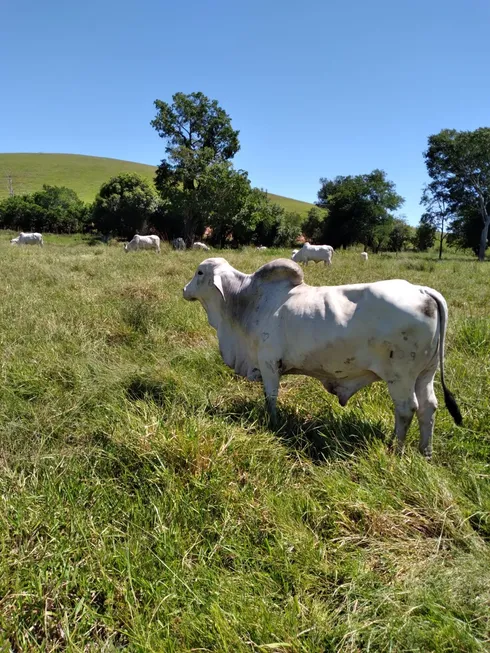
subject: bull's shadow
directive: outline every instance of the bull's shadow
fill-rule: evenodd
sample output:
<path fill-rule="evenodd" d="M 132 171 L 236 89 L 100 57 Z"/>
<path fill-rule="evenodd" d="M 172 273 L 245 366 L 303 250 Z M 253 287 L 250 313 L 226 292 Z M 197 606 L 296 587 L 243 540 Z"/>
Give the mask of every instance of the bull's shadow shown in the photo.
<path fill-rule="evenodd" d="M 213 413 L 249 429 L 260 428 L 270 428 L 288 447 L 305 455 L 317 462 L 346 458 L 365 449 L 370 442 L 377 441 L 391 443 L 392 436 L 387 434 L 380 421 L 375 422 L 366 420 L 351 410 L 340 414 L 336 411 L 330 411 L 327 405 L 321 415 L 313 417 L 306 417 L 288 406 L 278 406 L 277 427 L 271 427 L 263 403 L 242 398 L 230 401 L 209 410 Z"/>

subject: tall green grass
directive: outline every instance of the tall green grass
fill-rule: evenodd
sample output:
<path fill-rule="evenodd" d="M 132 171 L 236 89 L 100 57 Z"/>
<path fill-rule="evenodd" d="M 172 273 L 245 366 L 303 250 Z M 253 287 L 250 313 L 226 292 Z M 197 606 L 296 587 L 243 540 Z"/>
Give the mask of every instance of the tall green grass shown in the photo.
<path fill-rule="evenodd" d="M 305 277 L 311 284 L 335 284 L 400 277 L 435 287 L 447 297 L 450 313 L 445 375 L 464 412 L 464 428 L 456 427 L 443 407 L 437 413 L 432 464 L 416 453 L 417 427 L 412 427 L 405 457 L 397 458 L 388 453 L 387 442 L 393 427 L 393 410 L 385 387 L 378 383 L 355 396 L 344 409 L 312 379 L 288 377 L 281 383 L 279 430 L 268 430 L 260 386 L 236 378 L 221 362 L 215 336 L 200 305 L 182 300 L 182 288 L 205 255 L 198 252 L 124 253 L 121 247 L 89 247 L 79 239 L 47 236 L 44 250 L 10 248 L 7 235 L 0 239 L 0 270 L 2 278 L 0 420 L 0 651 L 297 651 L 488 651 L 490 646 L 490 361 L 489 342 L 490 267 L 456 257 L 440 262 L 408 255 L 375 257 L 363 265 L 358 252 L 336 252 L 331 268 L 309 265 Z M 223 253 L 234 266 L 248 272 L 285 251 Z"/>

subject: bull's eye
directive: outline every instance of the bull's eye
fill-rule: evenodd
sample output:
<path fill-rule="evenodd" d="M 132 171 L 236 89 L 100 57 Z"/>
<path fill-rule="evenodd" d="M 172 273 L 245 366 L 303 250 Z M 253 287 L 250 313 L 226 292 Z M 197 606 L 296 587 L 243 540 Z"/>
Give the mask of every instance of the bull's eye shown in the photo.
<path fill-rule="evenodd" d="M 203 271 L 199 270 L 197 274 L 199 275 L 203 275 Z"/>

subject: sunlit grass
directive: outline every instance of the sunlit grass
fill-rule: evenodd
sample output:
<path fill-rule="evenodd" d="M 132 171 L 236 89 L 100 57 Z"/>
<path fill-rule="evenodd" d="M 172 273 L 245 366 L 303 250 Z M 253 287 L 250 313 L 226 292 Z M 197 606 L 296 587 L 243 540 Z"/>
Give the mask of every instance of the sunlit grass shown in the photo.
<path fill-rule="evenodd" d="M 337 284 L 399 277 L 436 288 L 445 294 L 450 312 L 446 362 L 447 382 L 460 403 L 465 423 L 457 428 L 440 401 L 435 430 L 433 463 L 428 464 L 416 452 L 417 426 L 412 427 L 405 457 L 393 458 L 386 446 L 393 427 L 393 411 L 386 388 L 379 383 L 357 394 L 344 409 L 312 379 L 288 376 L 281 385 L 279 406 L 282 426 L 276 433 L 267 428 L 260 386 L 236 378 L 221 362 L 215 336 L 199 304 L 182 301 L 182 288 L 205 255 L 199 252 L 125 253 L 120 245 L 89 247 L 79 238 L 47 236 L 44 250 L 10 248 L 7 234 L 0 238 L 2 381 L 0 385 L 0 645 L 11 651 L 312 651 L 487 651 L 490 645 L 490 351 L 489 346 L 490 267 L 454 253 L 440 263 L 428 255 L 372 255 L 365 265 L 357 252 L 336 252 L 331 268 L 310 264 L 304 273 L 309 284 Z M 223 253 L 230 263 L 246 272 L 290 251 L 248 251 Z"/>

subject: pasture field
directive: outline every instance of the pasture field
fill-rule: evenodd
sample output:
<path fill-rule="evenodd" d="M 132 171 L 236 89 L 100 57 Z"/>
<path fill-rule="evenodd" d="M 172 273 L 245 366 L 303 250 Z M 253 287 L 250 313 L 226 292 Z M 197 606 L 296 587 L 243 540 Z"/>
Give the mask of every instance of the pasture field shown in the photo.
<path fill-rule="evenodd" d="M 8 233 L 0 234 L 1 309 L 0 462 L 0 651 L 290 652 L 427 651 L 490 651 L 490 266 L 454 253 L 440 263 L 428 255 L 372 255 L 365 265 L 357 252 L 336 252 L 330 269 L 309 264 L 305 280 L 314 285 L 402 278 L 434 287 L 445 294 L 450 311 L 446 364 L 447 382 L 460 404 L 465 426 L 456 428 L 444 406 L 437 374 L 438 399 L 433 462 L 428 464 L 416 451 L 418 429 L 414 420 L 402 459 L 390 454 L 386 445 L 393 428 L 393 409 L 384 384 L 376 384 L 358 393 L 344 409 L 315 380 L 291 376 L 282 381 L 279 403 L 281 426 L 277 432 L 267 428 L 261 386 L 238 379 L 221 361 L 215 336 L 200 305 L 182 300 L 182 289 L 206 255 L 200 252 L 124 253 L 121 246 L 87 246 L 80 237 L 46 237 L 44 250 L 11 248 Z M 247 272 L 288 251 L 249 251 L 223 253 L 235 267 Z"/>
<path fill-rule="evenodd" d="M 109 158 L 72 154 L 30 153 L 0 153 L 0 201 L 8 197 L 7 175 L 11 175 L 14 190 L 16 195 L 31 193 L 41 189 L 44 184 L 71 187 L 85 202 L 92 202 L 100 188 L 101 184 L 106 182 L 112 177 L 122 173 L 136 173 L 153 182 L 156 168 L 150 165 Z M 314 204 L 269 193 L 268 198 L 287 210 L 306 215 Z"/>

